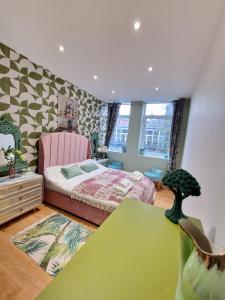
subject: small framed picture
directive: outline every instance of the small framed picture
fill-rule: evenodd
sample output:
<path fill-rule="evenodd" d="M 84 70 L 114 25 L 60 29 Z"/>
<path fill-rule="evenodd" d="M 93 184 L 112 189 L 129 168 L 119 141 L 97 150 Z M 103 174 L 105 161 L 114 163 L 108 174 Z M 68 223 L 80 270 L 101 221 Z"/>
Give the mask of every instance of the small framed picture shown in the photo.
<path fill-rule="evenodd" d="M 77 132 L 78 118 L 78 101 L 74 98 L 69 98 L 63 95 L 59 94 L 58 97 L 58 130 L 61 131 L 73 131 Z"/>

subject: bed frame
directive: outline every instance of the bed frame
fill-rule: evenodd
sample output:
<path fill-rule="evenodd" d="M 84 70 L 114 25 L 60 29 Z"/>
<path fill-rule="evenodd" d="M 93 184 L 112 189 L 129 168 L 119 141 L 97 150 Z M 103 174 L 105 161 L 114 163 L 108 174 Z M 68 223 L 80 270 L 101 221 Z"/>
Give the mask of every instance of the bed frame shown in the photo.
<path fill-rule="evenodd" d="M 45 168 L 59 165 L 63 165 L 80 162 L 87 159 L 91 158 L 91 148 L 89 140 L 85 137 L 74 133 L 64 132 L 53 133 L 45 134 L 40 138 L 39 143 L 39 149 L 38 170 L 39 174 L 43 175 Z M 87 220 L 98 225 L 99 225 L 108 217 L 110 213 L 101 209 L 94 207 L 75 199 L 71 199 L 70 197 L 46 188 L 46 185 L 44 188 L 44 201 L 64 210 Z"/>

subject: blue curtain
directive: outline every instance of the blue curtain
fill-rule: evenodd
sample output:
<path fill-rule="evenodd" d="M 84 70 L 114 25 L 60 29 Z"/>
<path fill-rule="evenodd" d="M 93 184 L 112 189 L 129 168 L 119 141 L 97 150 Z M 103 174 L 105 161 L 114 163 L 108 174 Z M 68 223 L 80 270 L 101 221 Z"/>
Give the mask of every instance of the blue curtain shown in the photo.
<path fill-rule="evenodd" d="M 121 103 L 109 103 L 108 106 L 108 116 L 107 129 L 105 141 L 105 146 L 109 146 L 113 131 L 116 125 L 117 120 L 119 112 L 120 104 Z"/>
<path fill-rule="evenodd" d="M 172 101 L 173 105 L 173 117 L 172 122 L 170 139 L 169 156 L 168 170 L 172 171 L 176 169 L 176 159 L 178 151 L 179 142 L 180 138 L 180 134 L 183 118 L 184 104 L 184 100 L 186 100 L 182 98 L 182 99 Z"/>

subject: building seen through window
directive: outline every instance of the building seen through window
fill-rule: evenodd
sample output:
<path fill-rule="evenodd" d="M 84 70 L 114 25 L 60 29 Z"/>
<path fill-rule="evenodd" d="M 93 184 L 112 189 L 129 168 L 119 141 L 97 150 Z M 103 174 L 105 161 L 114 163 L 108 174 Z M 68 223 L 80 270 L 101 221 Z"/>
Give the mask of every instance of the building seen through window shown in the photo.
<path fill-rule="evenodd" d="M 122 104 L 120 107 L 119 113 L 114 131 L 113 132 L 109 147 L 109 151 L 124 152 L 124 154 L 127 150 L 128 132 L 129 127 L 130 109 L 130 104 Z"/>
<path fill-rule="evenodd" d="M 145 110 L 143 118 L 142 123 L 140 138 L 140 154 L 143 155 L 153 157 L 163 158 L 167 159 L 169 154 L 169 146 L 171 127 L 173 111 L 173 107 L 172 103 L 150 103 L 145 105 Z"/>

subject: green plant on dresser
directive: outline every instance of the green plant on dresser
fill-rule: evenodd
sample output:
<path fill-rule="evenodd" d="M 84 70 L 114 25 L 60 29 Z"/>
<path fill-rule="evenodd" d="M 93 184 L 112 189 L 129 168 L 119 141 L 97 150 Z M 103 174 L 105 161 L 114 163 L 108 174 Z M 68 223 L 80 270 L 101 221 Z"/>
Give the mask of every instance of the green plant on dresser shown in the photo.
<path fill-rule="evenodd" d="M 13 124 L 12 123 L 12 122 L 5 118 L 0 118 L 0 135 L 2 135 L 0 138 L 0 149 L 4 148 L 8 148 L 10 146 L 16 150 L 21 151 L 21 134 L 19 128 Z M 16 158 L 15 167 L 16 171 L 20 171 L 23 169 L 27 168 L 27 161 L 24 160 L 19 157 Z M 5 165 L 0 165 L 0 176 L 4 176 L 8 175 L 9 169 L 9 165 L 7 164 L 3 164 Z M 14 145 L 9 145 L 12 141 Z"/>

